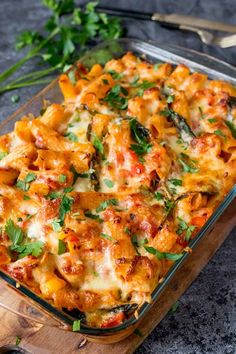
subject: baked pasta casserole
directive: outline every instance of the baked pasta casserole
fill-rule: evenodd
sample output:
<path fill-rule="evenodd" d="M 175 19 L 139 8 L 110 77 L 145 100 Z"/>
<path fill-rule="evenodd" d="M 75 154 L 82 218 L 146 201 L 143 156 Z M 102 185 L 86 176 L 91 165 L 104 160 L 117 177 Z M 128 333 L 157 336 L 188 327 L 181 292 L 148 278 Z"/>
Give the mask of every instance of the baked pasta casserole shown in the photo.
<path fill-rule="evenodd" d="M 151 64 L 129 52 L 121 58 L 111 60 L 103 67 L 97 63 L 88 71 L 80 62 L 69 73 L 60 75 L 59 83 L 64 99 L 62 104 L 45 102 L 39 117 L 27 116 L 16 122 L 13 131 L 0 137 L 0 207 L 1 211 L 0 256 L 0 269 L 8 274 L 56 307 L 72 313 L 76 311 L 84 314 L 83 321 L 94 327 L 112 327 L 120 324 L 145 302 L 150 302 L 153 290 L 161 281 L 173 263 L 191 250 L 188 245 L 232 187 L 236 180 L 236 88 L 226 82 L 208 79 L 206 75 L 196 72 L 181 64 L 175 67 L 168 63 Z"/>

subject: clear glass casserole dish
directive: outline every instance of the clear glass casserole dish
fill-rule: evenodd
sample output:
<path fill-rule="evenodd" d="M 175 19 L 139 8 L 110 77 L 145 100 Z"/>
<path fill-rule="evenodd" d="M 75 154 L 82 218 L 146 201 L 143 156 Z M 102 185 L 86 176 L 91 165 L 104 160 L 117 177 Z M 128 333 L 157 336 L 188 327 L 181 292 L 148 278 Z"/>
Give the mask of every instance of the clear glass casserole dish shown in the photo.
<path fill-rule="evenodd" d="M 209 78 L 223 80 L 236 85 L 236 68 L 206 55 L 202 54 L 182 48 L 166 45 L 158 45 L 133 39 L 121 39 L 116 41 L 106 42 L 97 46 L 81 58 L 79 60 L 84 66 L 90 68 L 93 64 L 98 63 L 103 64 L 112 58 L 117 58 L 128 51 L 132 52 L 139 57 L 143 57 L 151 62 L 168 62 L 174 64 L 182 63 L 187 65 L 193 71 L 197 71 L 207 74 Z M 0 278 L 22 295 L 28 302 L 39 310 L 34 316 L 28 312 L 28 307 L 23 308 L 19 308 L 19 303 L 15 303 L 13 307 L 7 303 L 7 296 L 0 298 L 0 305 L 14 312 L 37 321 L 46 325 L 51 325 L 66 329 L 71 330 L 73 322 L 78 318 L 68 313 L 57 309 L 48 302 L 35 294 L 25 286 L 19 284 L 12 278 L 1 270 L 0 273 Z M 181 259 L 175 262 L 166 275 L 163 282 L 159 284 L 153 292 L 152 297 L 152 303 L 145 303 L 140 309 L 137 318 L 133 316 L 120 325 L 112 328 L 93 328 L 81 323 L 81 327 L 80 332 L 93 340 L 106 343 L 116 342 L 128 336 L 138 324 L 144 315 L 146 315 L 155 301 L 174 275 L 177 270 L 183 263 L 187 257 L 191 257 L 191 254 L 185 253 Z M 0 125 L 2 133 L 6 133 L 12 129 L 15 122 L 28 113 L 32 113 L 36 116 L 38 115 L 42 106 L 43 100 L 48 100 L 52 102 L 62 102 L 62 96 L 59 89 L 57 79 L 43 90 Z M 200 231 L 190 243 L 189 246 L 193 251 L 196 246 L 212 228 L 229 205 L 234 201 L 236 193 L 236 186 L 234 186 L 207 222 Z"/>

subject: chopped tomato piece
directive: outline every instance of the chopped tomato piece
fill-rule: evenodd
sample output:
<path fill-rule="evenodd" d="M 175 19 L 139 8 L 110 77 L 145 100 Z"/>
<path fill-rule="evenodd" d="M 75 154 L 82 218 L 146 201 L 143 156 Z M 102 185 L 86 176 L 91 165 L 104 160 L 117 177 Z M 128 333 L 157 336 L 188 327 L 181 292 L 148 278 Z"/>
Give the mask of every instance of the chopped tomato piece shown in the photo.
<path fill-rule="evenodd" d="M 102 323 L 101 328 L 107 328 L 114 327 L 119 325 L 124 321 L 125 317 L 124 312 L 118 312 L 108 319 L 103 322 L 105 323 Z"/>

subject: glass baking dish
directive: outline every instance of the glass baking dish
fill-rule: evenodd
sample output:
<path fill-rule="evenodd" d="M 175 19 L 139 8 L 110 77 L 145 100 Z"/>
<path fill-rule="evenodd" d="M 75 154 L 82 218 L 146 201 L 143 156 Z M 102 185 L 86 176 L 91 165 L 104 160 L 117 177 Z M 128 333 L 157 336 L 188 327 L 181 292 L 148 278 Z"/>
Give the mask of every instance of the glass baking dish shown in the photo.
<path fill-rule="evenodd" d="M 210 78 L 224 80 L 236 85 L 236 68 L 228 64 L 204 54 L 176 46 L 159 44 L 132 39 L 125 38 L 113 41 L 105 42 L 95 47 L 78 60 L 85 66 L 90 67 L 96 63 L 104 64 L 112 58 L 116 58 L 129 51 L 154 63 L 159 62 L 169 62 L 173 64 L 183 63 L 190 67 L 192 71 L 198 71 L 207 74 Z M 0 279 L 12 289 L 16 290 L 18 294 L 23 295 L 23 301 L 31 306 L 20 306 L 21 298 L 13 304 L 8 303 L 8 297 L 6 295 L 0 295 L 0 306 L 20 315 L 34 320 L 40 323 L 65 329 L 71 330 L 73 322 L 77 317 L 63 311 L 55 308 L 51 304 L 34 293 L 25 286 L 20 284 L 4 272 L 0 270 Z M 110 343 L 120 341 L 132 333 L 139 323 L 143 316 L 147 314 L 153 304 L 175 274 L 177 270 L 191 254 L 185 253 L 181 259 L 175 262 L 166 275 L 163 282 L 158 285 L 153 292 L 152 297 L 152 303 L 145 303 L 140 309 L 138 313 L 138 318 L 133 316 L 117 327 L 109 328 L 92 328 L 82 322 L 80 332 L 92 340 L 97 342 Z M 2 134 L 7 132 L 13 129 L 14 123 L 24 115 L 31 113 L 36 116 L 39 115 L 44 99 L 53 102 L 62 102 L 62 97 L 57 80 L 55 80 L 7 119 L 0 126 Z M 201 240 L 204 242 L 204 236 L 210 232 L 219 218 L 234 200 L 236 195 L 236 186 L 234 186 L 210 218 L 189 245 L 193 250 Z M 32 306 L 38 310 L 32 313 Z"/>

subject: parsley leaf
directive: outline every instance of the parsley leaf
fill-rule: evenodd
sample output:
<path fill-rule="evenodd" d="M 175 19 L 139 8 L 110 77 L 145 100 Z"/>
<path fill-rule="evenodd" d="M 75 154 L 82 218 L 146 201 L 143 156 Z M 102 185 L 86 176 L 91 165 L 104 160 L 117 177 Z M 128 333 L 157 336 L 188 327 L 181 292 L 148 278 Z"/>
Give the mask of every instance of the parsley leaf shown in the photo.
<path fill-rule="evenodd" d="M 0 160 L 1 160 L 6 156 L 8 155 L 8 152 L 6 152 L 2 151 L 1 153 L 0 151 Z"/>
<path fill-rule="evenodd" d="M 73 332 L 80 331 L 81 325 L 81 320 L 75 320 L 73 323 L 73 324 L 72 328 Z"/>
<path fill-rule="evenodd" d="M 101 212 L 105 210 L 108 206 L 118 206 L 119 204 L 117 199 L 109 199 L 104 201 L 96 208 L 96 212 Z"/>
<path fill-rule="evenodd" d="M 104 181 L 105 185 L 109 188 L 113 188 L 114 184 L 113 181 L 112 181 L 109 179 L 104 179 Z"/>
<path fill-rule="evenodd" d="M 60 175 L 59 176 L 58 180 L 61 184 L 62 183 L 66 182 L 67 178 L 67 176 L 63 174 L 62 174 Z"/>
<path fill-rule="evenodd" d="M 91 213 L 90 211 L 85 211 L 84 214 L 86 217 L 96 220 L 100 222 L 104 221 L 100 218 L 100 217 L 99 215 Z"/>
<path fill-rule="evenodd" d="M 101 232 L 100 236 L 110 241 L 114 241 L 114 239 L 110 236 L 108 234 L 102 233 Z"/>
<path fill-rule="evenodd" d="M 235 140 L 236 138 L 236 127 L 234 123 L 230 121 L 225 121 L 225 123 L 230 130 L 232 135 Z"/>
<path fill-rule="evenodd" d="M 43 251 L 44 243 L 41 241 L 36 241 L 34 242 L 33 242 L 21 245 L 16 245 L 11 247 L 11 249 L 15 251 L 19 254 L 18 257 L 19 258 L 23 258 L 29 255 L 31 255 L 35 257 L 39 257 L 42 253 Z"/>
<path fill-rule="evenodd" d="M 66 249 L 66 244 L 63 240 L 59 239 L 58 242 L 58 255 L 60 255 L 64 253 L 65 253 Z"/>
<path fill-rule="evenodd" d="M 52 227 L 55 232 L 60 232 L 62 228 L 61 227 L 61 223 L 60 225 L 61 221 L 60 219 L 54 219 L 52 222 Z"/>
<path fill-rule="evenodd" d="M 182 186 L 182 180 L 178 179 L 169 179 L 169 182 L 173 184 L 175 186 Z"/>
<path fill-rule="evenodd" d="M 178 160 L 182 166 L 183 170 L 183 172 L 190 173 L 197 173 L 199 170 L 196 166 L 194 161 L 190 159 L 189 159 L 188 155 L 182 153 L 181 152 L 180 157 Z"/>
<path fill-rule="evenodd" d="M 178 254 L 163 252 L 161 252 L 156 249 L 152 247 L 146 246 L 144 246 L 145 250 L 150 253 L 154 255 L 160 260 L 165 259 L 173 261 L 179 260 L 183 255 L 183 253 Z"/>
<path fill-rule="evenodd" d="M 69 132 L 65 134 L 65 138 L 66 136 L 70 141 L 74 142 L 78 142 L 78 138 L 73 132 Z"/>
<path fill-rule="evenodd" d="M 167 97 L 167 101 L 166 101 L 168 104 L 173 103 L 175 99 L 175 95 L 170 95 Z"/>
<path fill-rule="evenodd" d="M 182 218 L 178 217 L 179 224 L 178 225 L 177 234 L 180 235 L 183 233 L 185 233 L 185 240 L 188 241 L 189 241 L 192 235 L 192 234 L 196 227 L 193 225 L 188 225 Z"/>
<path fill-rule="evenodd" d="M 214 131 L 215 134 L 224 138 L 225 139 L 226 139 L 226 135 L 219 129 L 218 129 Z"/>
<path fill-rule="evenodd" d="M 103 100 L 103 101 L 108 103 L 110 107 L 121 110 L 123 110 L 127 109 L 128 105 L 128 98 L 124 96 L 126 96 L 128 95 L 128 91 L 123 87 L 118 84 L 116 84 L 107 94 Z"/>
<path fill-rule="evenodd" d="M 17 225 L 15 225 L 12 219 L 8 219 L 6 223 L 5 230 L 6 233 L 9 237 L 13 244 L 13 245 L 17 245 L 21 243 L 22 243 L 24 236 L 22 229 Z"/>
<path fill-rule="evenodd" d="M 61 203 L 59 209 L 59 215 L 60 223 L 61 227 L 63 225 L 66 214 L 68 212 L 71 210 L 71 207 L 74 201 L 75 200 L 71 197 L 65 194 L 64 194 L 62 198 Z"/>
<path fill-rule="evenodd" d="M 16 184 L 16 186 L 17 188 L 22 190 L 24 191 L 28 191 L 30 187 L 30 183 L 34 181 L 37 177 L 35 173 L 28 173 L 25 178 L 24 180 L 18 180 Z"/>
<path fill-rule="evenodd" d="M 119 73 L 114 70 L 108 70 L 107 72 L 112 76 L 114 80 L 121 80 L 119 79 L 123 78 L 124 75 L 121 73 Z"/>
<path fill-rule="evenodd" d="M 92 143 L 95 148 L 99 153 L 102 157 L 104 154 L 104 148 L 102 142 L 97 136 L 94 132 L 92 135 L 93 136 Z"/>

